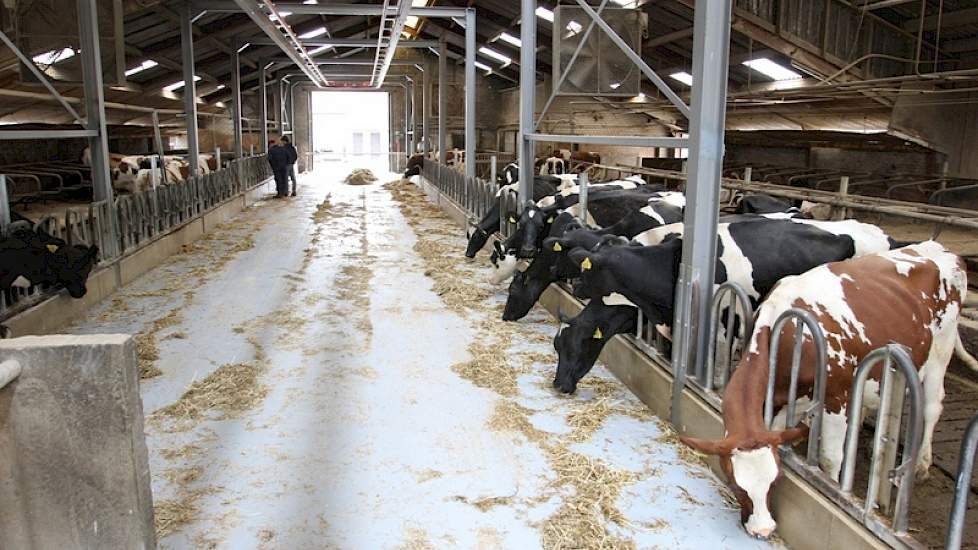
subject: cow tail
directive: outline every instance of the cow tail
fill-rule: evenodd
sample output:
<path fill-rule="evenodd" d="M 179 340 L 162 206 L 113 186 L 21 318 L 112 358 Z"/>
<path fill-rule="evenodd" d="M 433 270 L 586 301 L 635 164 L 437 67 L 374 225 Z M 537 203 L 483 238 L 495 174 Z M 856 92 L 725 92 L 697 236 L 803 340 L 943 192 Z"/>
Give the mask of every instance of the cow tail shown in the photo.
<path fill-rule="evenodd" d="M 978 373 L 978 360 L 965 349 L 960 336 L 958 332 L 956 339 L 954 352 L 956 356 L 964 363 L 974 371 Z"/>

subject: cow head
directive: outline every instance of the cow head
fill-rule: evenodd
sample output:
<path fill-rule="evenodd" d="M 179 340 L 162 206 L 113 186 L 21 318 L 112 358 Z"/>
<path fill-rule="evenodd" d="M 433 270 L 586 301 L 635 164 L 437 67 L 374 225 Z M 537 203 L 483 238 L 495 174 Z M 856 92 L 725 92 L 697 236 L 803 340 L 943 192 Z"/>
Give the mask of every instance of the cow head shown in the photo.
<path fill-rule="evenodd" d="M 593 231 L 584 228 L 578 223 L 568 226 L 567 230 L 561 237 L 550 237 L 544 240 L 543 250 L 553 254 L 555 258 L 552 269 L 553 275 L 560 279 L 566 279 L 578 277 L 581 273 L 580 264 L 570 259 L 569 252 L 578 248 L 585 250 L 590 250 L 600 241 L 601 237 Z"/>
<path fill-rule="evenodd" d="M 493 284 L 499 284 L 511 277 L 517 272 L 519 261 L 516 255 L 512 252 L 505 249 L 498 240 L 493 242 L 493 250 L 490 256 L 490 261 L 493 266 L 493 270 L 488 280 Z"/>
<path fill-rule="evenodd" d="M 606 268 L 605 263 L 608 259 L 609 255 L 607 250 L 589 250 L 581 248 L 575 248 L 568 253 L 569 260 L 576 264 L 580 270 L 580 278 L 573 290 L 577 297 L 583 299 L 599 299 L 618 291 L 620 287 L 613 271 Z"/>
<path fill-rule="evenodd" d="M 718 456 L 729 486 L 733 492 L 741 508 L 741 521 L 748 534 L 766 540 L 774 531 L 777 525 L 771 514 L 771 491 L 774 483 L 780 474 L 781 463 L 778 448 L 782 445 L 789 445 L 807 436 L 808 427 L 803 426 L 788 430 L 736 436 L 729 436 L 722 440 L 716 441 L 685 437 L 679 438 L 688 446 L 705 454 Z"/>
<path fill-rule="evenodd" d="M 47 263 L 57 282 L 63 285 L 73 298 L 80 298 L 86 295 L 87 289 L 86 284 L 89 274 L 98 261 L 98 255 L 99 251 L 97 246 L 67 245 L 53 242 L 45 245 Z"/>
<path fill-rule="evenodd" d="M 532 258 L 541 246 L 544 238 L 549 234 L 550 225 L 555 221 L 555 213 L 547 209 L 541 208 L 529 201 L 519 219 L 517 230 L 507 242 L 509 249 L 514 250 L 518 258 Z"/>
<path fill-rule="evenodd" d="M 502 317 L 504 321 L 516 321 L 526 316 L 546 289 L 554 280 L 550 274 L 549 263 L 544 257 L 537 256 L 525 270 L 517 270 L 514 275 L 509 288 L 507 299 Z"/>
<path fill-rule="evenodd" d="M 474 258 L 479 251 L 484 247 L 486 242 L 489 240 L 490 234 L 486 231 L 477 225 L 476 225 L 471 228 L 468 236 L 469 238 L 465 254 L 466 258 Z"/>
<path fill-rule="evenodd" d="M 558 354 L 558 365 L 553 384 L 554 388 L 563 393 L 570 394 L 575 393 L 578 382 L 591 370 L 606 342 L 615 335 L 634 331 L 637 313 L 635 307 L 619 305 L 608 306 L 600 299 L 589 302 L 579 316 L 569 319 L 560 314 L 561 326 L 554 340 L 554 347 Z"/>

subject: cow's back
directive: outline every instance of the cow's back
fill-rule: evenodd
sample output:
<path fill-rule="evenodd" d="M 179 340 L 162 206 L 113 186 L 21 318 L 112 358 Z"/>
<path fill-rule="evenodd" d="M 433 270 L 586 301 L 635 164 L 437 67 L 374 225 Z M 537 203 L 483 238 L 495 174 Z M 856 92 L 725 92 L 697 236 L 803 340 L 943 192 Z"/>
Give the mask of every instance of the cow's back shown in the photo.
<path fill-rule="evenodd" d="M 892 251 L 869 255 L 818 267 L 800 276 L 788 277 L 776 285 L 758 311 L 750 352 L 757 350 L 757 342 L 769 339 L 771 327 L 780 314 L 792 307 L 808 311 L 816 318 L 826 338 L 829 381 L 827 404 L 835 410 L 844 405 L 856 366 L 872 351 L 893 342 L 905 346 L 917 368 L 927 361 L 936 332 L 956 327 L 960 304 L 966 289 L 966 275 L 961 260 L 933 241 Z M 778 387 L 786 386 L 790 369 L 794 330 L 792 321 L 782 332 L 778 356 Z M 805 338 L 799 392 L 808 392 L 814 380 L 814 349 L 810 337 Z"/>

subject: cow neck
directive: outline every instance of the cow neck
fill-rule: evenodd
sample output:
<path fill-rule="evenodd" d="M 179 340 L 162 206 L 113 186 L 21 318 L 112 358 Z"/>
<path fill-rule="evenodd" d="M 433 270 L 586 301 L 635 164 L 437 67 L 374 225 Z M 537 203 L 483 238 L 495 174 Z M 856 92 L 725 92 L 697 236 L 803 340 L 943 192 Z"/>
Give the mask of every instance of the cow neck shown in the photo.
<path fill-rule="evenodd" d="M 752 343 L 752 347 L 756 345 L 756 350 L 746 355 L 741 361 L 729 381 L 724 392 L 722 404 L 724 423 L 728 438 L 738 441 L 738 448 L 749 449 L 756 448 L 768 432 L 764 419 L 764 406 L 769 376 L 768 366 L 770 331 L 770 327 L 762 327 Z"/>

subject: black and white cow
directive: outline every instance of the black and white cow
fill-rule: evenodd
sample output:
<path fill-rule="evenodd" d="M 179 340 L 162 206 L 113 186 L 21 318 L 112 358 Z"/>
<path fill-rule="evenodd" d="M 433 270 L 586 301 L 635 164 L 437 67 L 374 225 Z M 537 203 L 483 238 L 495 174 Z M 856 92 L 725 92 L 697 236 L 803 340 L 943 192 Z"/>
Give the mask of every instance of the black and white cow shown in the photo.
<path fill-rule="evenodd" d="M 534 204 L 527 204 L 518 222 L 516 232 L 504 243 L 508 253 L 514 253 L 519 258 L 528 258 L 533 256 L 540 247 L 554 217 L 561 212 L 568 211 L 579 216 L 578 207 L 580 188 L 574 185 L 550 196 L 542 198 Z M 629 213 L 644 208 L 653 194 L 661 191 L 660 187 L 641 184 L 631 180 L 617 180 L 610 182 L 597 183 L 589 186 L 589 195 L 587 219 L 588 224 L 602 227 L 616 223 Z"/>
<path fill-rule="evenodd" d="M 64 286 L 73 298 L 82 298 L 87 292 L 86 284 L 89 274 L 98 261 L 98 248 L 94 246 L 71 245 L 44 232 L 25 227 L 14 227 L 5 238 L 0 239 L 0 291 L 7 291 L 14 287 L 28 287 L 33 285 Z M 21 221 L 29 221 L 21 217 Z"/>
<path fill-rule="evenodd" d="M 783 212 L 800 212 L 797 208 L 793 208 L 791 204 L 787 201 L 764 194 L 749 194 L 741 197 L 735 210 L 736 214 L 759 214 Z"/>
<path fill-rule="evenodd" d="M 526 269 L 513 275 L 503 315 L 503 320 L 514 321 L 524 317 L 551 283 L 576 277 L 580 274 L 579 266 L 568 259 L 566 252 L 577 247 L 591 249 L 603 239 L 615 235 L 604 230 L 587 229 L 569 213 L 565 212 L 558 215 L 541 247 Z M 668 196 L 670 192 L 664 192 L 649 200 L 647 206 L 626 215 L 621 221 L 629 220 L 627 224 L 617 223 L 611 226 L 626 232 L 621 238 L 634 238 L 641 244 L 656 244 L 661 242 L 662 224 L 670 225 L 682 219 L 682 207 L 677 206 L 678 199 Z M 640 234 L 631 232 L 642 228 Z"/>
<path fill-rule="evenodd" d="M 403 177 L 407 179 L 413 176 L 420 175 L 423 166 L 424 154 L 416 154 L 409 157 L 407 161 L 406 170 Z"/>
<path fill-rule="evenodd" d="M 896 244 L 878 227 L 851 220 L 828 222 L 799 219 L 772 219 L 759 217 L 752 219 L 719 224 L 715 283 L 734 282 L 743 287 L 755 304 L 781 279 L 790 275 L 798 275 L 822 264 L 891 249 Z M 638 307 L 653 325 L 671 325 L 676 281 L 678 277 L 683 241 L 681 237 L 665 240 L 662 244 L 651 246 L 635 246 L 606 241 L 592 251 L 577 247 L 568 254 L 581 267 L 581 278 L 574 291 L 578 297 L 632 304 Z M 575 391 L 577 382 L 594 366 L 580 357 L 561 357 L 554 383 L 557 389 L 567 394 Z M 578 343 L 556 341 L 562 338 L 558 335 L 554 345 L 559 352 L 569 353 L 583 347 Z M 614 333 L 599 324 L 597 328 L 605 339 Z M 598 305 L 591 316 L 600 320 L 602 313 Z M 600 348 L 604 342 L 590 343 Z M 574 335 L 583 330 L 575 327 Z"/>
<path fill-rule="evenodd" d="M 492 234 L 500 230 L 500 223 L 501 205 L 499 199 L 505 192 L 516 190 L 517 182 L 501 187 L 496 194 L 496 200 L 489 211 L 472 229 L 465 254 L 469 258 L 473 258 L 485 246 Z M 547 176 L 536 176 L 534 180 L 533 190 L 534 200 L 539 200 L 552 195 L 557 192 L 557 187 L 560 183 L 560 179 Z M 515 217 L 517 212 L 506 213 Z"/>

